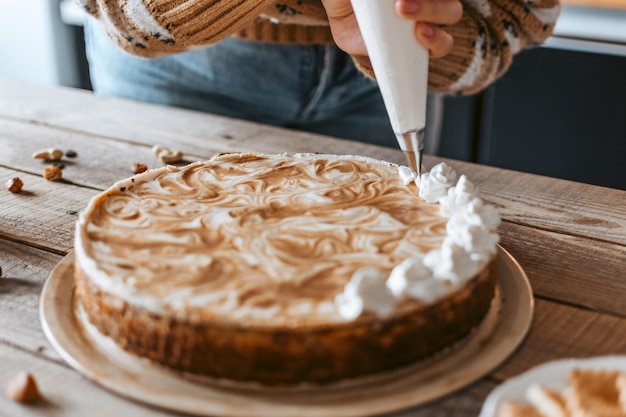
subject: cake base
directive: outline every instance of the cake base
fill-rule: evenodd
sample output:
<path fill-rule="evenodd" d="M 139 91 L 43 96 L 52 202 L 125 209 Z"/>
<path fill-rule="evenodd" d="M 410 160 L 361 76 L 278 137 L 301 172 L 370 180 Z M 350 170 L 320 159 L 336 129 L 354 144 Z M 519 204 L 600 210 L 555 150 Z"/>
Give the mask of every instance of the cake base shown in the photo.
<path fill-rule="evenodd" d="M 289 385 L 302 383 L 323 384 L 391 371 L 427 358 L 467 337 L 486 315 L 494 296 L 496 274 L 495 258 L 474 277 L 457 290 L 431 304 L 420 305 L 407 311 L 384 319 L 371 314 L 352 321 L 307 327 L 268 327 L 239 324 L 225 324 L 217 320 L 196 322 L 158 315 L 144 309 L 130 305 L 93 285 L 77 263 L 75 271 L 77 294 L 84 306 L 87 319 L 105 336 L 111 337 L 123 350 L 174 370 L 202 376 L 271 385 Z"/>
<path fill-rule="evenodd" d="M 272 416 L 279 417 L 296 414 L 305 417 L 328 415 L 342 417 L 388 413 L 418 405 L 445 395 L 470 383 L 488 373 L 510 355 L 524 338 L 530 326 L 534 306 L 530 285 L 522 269 L 507 252 L 499 248 L 497 259 L 499 293 L 485 319 L 463 344 L 424 363 L 394 372 L 321 387 L 304 387 L 286 392 L 282 389 L 261 387 L 251 390 L 236 384 L 231 385 L 227 383 L 199 384 L 186 379 L 177 374 L 125 353 L 109 340 L 108 347 L 91 337 L 73 309 L 74 302 L 73 255 L 66 257 L 51 274 L 42 293 L 41 304 L 41 318 L 46 335 L 60 355 L 72 366 L 88 378 L 119 395 L 152 405 L 180 412 L 203 416 L 220 415 L 227 417 L 250 416 Z"/>

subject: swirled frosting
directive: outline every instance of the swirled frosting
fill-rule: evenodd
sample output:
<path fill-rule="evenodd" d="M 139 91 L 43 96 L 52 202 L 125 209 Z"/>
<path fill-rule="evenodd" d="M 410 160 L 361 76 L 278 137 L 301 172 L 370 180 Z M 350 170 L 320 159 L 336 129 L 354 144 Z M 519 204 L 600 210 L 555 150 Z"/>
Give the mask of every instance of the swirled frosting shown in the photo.
<path fill-rule="evenodd" d="M 78 264 L 97 287 L 156 313 L 163 312 L 187 318 L 256 325 L 289 326 L 321 325 L 345 320 L 335 300 L 346 291 L 367 296 L 379 282 L 364 274 L 357 284 L 347 287 L 356 272 L 375 267 L 386 276 L 406 259 L 441 248 L 445 237 L 447 218 L 441 214 L 439 206 L 423 202 L 414 183 L 404 184 L 395 165 L 365 157 L 303 154 L 293 156 L 232 154 L 178 168 L 170 166 L 144 173 L 118 183 L 93 199 L 77 223 L 76 254 Z M 359 307 L 343 299 L 351 317 L 365 309 L 386 313 L 384 302 L 367 302 Z M 403 283 L 419 294 L 421 283 Z"/>

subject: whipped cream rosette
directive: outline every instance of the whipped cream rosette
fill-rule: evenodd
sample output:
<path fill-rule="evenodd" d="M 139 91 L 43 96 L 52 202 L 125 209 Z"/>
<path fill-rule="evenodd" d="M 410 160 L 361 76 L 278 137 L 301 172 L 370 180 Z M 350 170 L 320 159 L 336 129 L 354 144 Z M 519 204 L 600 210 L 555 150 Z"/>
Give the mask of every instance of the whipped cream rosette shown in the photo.
<path fill-rule="evenodd" d="M 485 204 L 478 196 L 478 191 L 464 174 L 459 178 L 455 170 L 445 163 L 440 163 L 432 168 L 430 172 L 423 174 L 420 181 L 408 167 L 399 167 L 398 174 L 405 185 L 415 182 L 419 188 L 419 196 L 429 203 L 439 202 L 441 213 L 449 219 L 446 225 L 447 235 L 439 248 L 433 249 L 426 253 L 418 253 L 399 264 L 392 270 L 386 280 L 386 286 L 393 297 L 381 290 L 356 292 L 353 288 L 362 280 L 362 271 L 357 271 L 336 301 L 340 312 L 344 318 L 349 320 L 355 318 L 355 309 L 346 309 L 347 305 L 360 305 L 362 310 L 369 310 L 373 312 L 387 311 L 388 307 L 408 297 L 428 303 L 437 301 L 463 285 L 466 281 L 475 276 L 495 254 L 499 237 L 495 231 L 500 223 L 500 218 L 495 207 Z M 381 272 L 368 268 L 368 275 L 376 275 L 379 286 L 383 276 Z M 381 309 L 379 305 L 381 299 L 385 300 L 385 308 Z M 367 308 L 370 304 L 376 308 Z"/>

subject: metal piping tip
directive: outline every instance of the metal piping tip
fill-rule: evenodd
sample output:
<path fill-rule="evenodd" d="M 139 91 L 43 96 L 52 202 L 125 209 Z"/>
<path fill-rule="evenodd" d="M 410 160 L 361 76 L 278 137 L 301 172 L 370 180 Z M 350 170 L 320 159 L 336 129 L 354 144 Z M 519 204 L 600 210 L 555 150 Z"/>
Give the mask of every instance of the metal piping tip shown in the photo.
<path fill-rule="evenodd" d="M 422 145 L 418 150 L 417 155 L 417 159 L 416 163 L 417 167 L 417 171 L 418 179 L 421 180 L 422 172 L 423 149 L 423 139 L 422 141 Z"/>
<path fill-rule="evenodd" d="M 424 144 L 425 128 L 405 132 L 401 134 L 397 134 L 397 139 L 407 159 L 408 164 L 412 171 L 421 179 L 422 171 L 422 165 Z"/>

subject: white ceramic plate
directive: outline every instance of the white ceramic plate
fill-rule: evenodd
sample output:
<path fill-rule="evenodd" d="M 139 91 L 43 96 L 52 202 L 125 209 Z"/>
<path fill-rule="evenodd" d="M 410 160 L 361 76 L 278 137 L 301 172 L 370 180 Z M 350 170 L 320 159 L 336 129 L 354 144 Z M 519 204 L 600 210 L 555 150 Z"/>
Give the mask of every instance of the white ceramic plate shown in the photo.
<path fill-rule="evenodd" d="M 549 362 L 533 368 L 526 372 L 504 382 L 491 392 L 484 404 L 479 417 L 495 417 L 499 406 L 506 402 L 511 401 L 528 404 L 526 397 L 526 391 L 529 386 L 537 384 L 561 392 L 567 385 L 568 372 L 574 368 L 600 370 L 613 370 L 626 371 L 626 356 L 602 356 L 583 359 L 566 359 Z"/>

